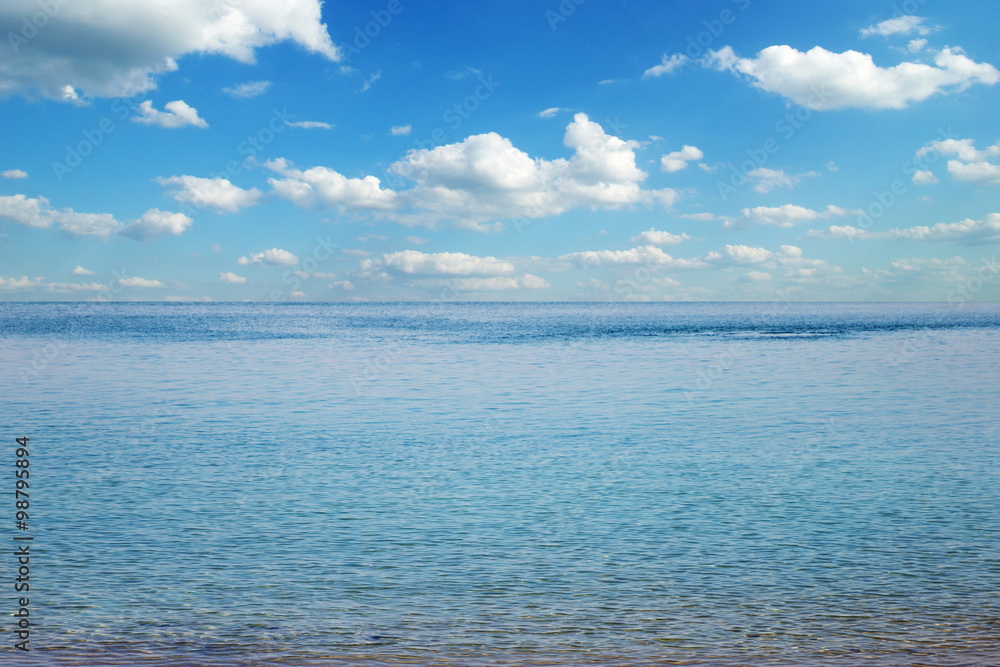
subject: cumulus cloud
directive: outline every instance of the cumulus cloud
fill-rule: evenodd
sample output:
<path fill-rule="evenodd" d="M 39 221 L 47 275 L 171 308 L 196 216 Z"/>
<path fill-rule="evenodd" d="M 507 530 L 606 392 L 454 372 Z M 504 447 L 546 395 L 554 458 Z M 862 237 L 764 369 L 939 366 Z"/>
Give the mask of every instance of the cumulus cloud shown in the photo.
<path fill-rule="evenodd" d="M 21 194 L 9 196 L 0 196 L 0 219 L 6 219 L 18 224 L 36 228 L 48 228 L 54 226 L 67 233 L 78 235 L 90 235 L 105 236 L 120 229 L 123 225 L 110 214 L 103 213 L 97 214 L 77 212 L 70 208 L 53 209 L 45 197 L 29 198 Z"/>
<path fill-rule="evenodd" d="M 608 134 L 584 114 L 578 112 L 567 126 L 563 144 L 574 152 L 571 157 L 552 160 L 533 157 L 513 146 L 510 140 L 495 133 L 473 135 L 460 142 L 429 149 L 411 150 L 403 159 L 390 166 L 394 173 L 416 183 L 412 189 L 405 192 L 405 202 L 422 212 L 425 218 L 454 220 L 460 225 L 482 230 L 485 221 L 511 217 L 540 218 L 556 215 L 575 207 L 616 208 L 640 203 L 670 206 L 678 196 L 672 189 L 644 190 L 639 185 L 648 175 L 636 166 L 635 150 L 641 145 Z"/>
<path fill-rule="evenodd" d="M 321 23 L 320 0 L 288 0 L 278 3 L 267 0 L 241 0 L 237 2 L 205 2 L 201 0 L 146 0 L 137 3 L 124 0 L 89 0 L 85 2 L 60 2 L 58 11 L 49 14 L 47 25 L 29 40 L 0 39 L 0 95 L 31 94 L 72 102 L 83 97 L 126 97 L 156 88 L 155 75 L 176 70 L 178 59 L 187 54 L 218 54 L 246 63 L 255 62 L 255 49 L 287 40 L 334 61 L 341 61 L 341 52 L 331 41 L 325 24 Z M 0 35 L 20 35 L 23 19 L 39 11 L 37 0 L 7 0 L 0 4 Z"/>
<path fill-rule="evenodd" d="M 888 240 L 900 240 L 973 244 L 1000 242 L 1000 213 L 991 213 L 981 220 L 967 219 L 952 223 L 938 223 L 932 226 L 918 226 L 875 232 L 851 226 L 830 226 L 827 230 L 811 230 L 807 235 L 812 238 L 837 239 Z"/>
<path fill-rule="evenodd" d="M 199 127 L 203 129 L 208 127 L 208 123 L 198 116 L 196 109 L 188 105 L 182 100 L 169 101 L 165 106 L 165 112 L 154 109 L 150 100 L 141 102 L 137 115 L 133 116 L 132 120 L 141 124 L 154 125 L 169 129 L 176 129 L 187 126 Z"/>
<path fill-rule="evenodd" d="M 152 279 L 147 279 L 140 277 L 131 277 L 127 278 L 122 278 L 117 280 L 117 284 L 124 287 L 155 288 L 162 288 L 166 286 L 158 280 Z"/>
<path fill-rule="evenodd" d="M 373 176 L 366 176 L 362 178 L 348 178 L 333 170 L 325 167 L 314 167 L 303 171 L 294 169 L 289 161 L 279 158 L 265 163 L 266 167 L 285 178 L 269 178 L 268 180 L 276 195 L 301 207 L 310 207 L 318 200 L 328 206 L 344 206 L 351 209 L 374 210 L 387 210 L 396 206 L 397 193 L 389 189 L 382 188 L 380 179 Z"/>
<path fill-rule="evenodd" d="M 945 139 L 931 142 L 918 150 L 916 156 L 920 158 L 931 152 L 935 152 L 945 156 L 955 156 L 947 164 L 947 170 L 955 180 L 964 181 L 985 185 L 993 185 L 1000 184 L 1000 165 L 992 163 L 990 159 L 1000 157 L 1000 142 L 981 150 L 976 149 L 972 139 Z M 918 182 L 915 174 L 913 182 Z"/>
<path fill-rule="evenodd" d="M 663 54 L 660 64 L 654 66 L 646 70 L 643 75 L 643 78 L 658 77 L 662 75 L 671 73 L 684 65 L 688 60 L 688 56 L 681 54 L 674 54 L 670 56 Z"/>
<path fill-rule="evenodd" d="M 246 99 L 255 97 L 262 94 L 268 90 L 272 84 L 270 81 L 263 80 L 259 81 L 251 81 L 231 87 L 227 87 L 222 89 L 224 93 L 232 97 L 240 99 Z"/>
<path fill-rule="evenodd" d="M 679 151 L 675 151 L 661 157 L 661 169 L 666 172 L 676 172 L 685 169 L 688 162 L 702 159 L 704 156 L 702 151 L 694 146 L 686 145 Z"/>
<path fill-rule="evenodd" d="M 817 211 L 804 207 L 791 204 L 786 204 L 778 207 L 763 207 L 745 208 L 741 210 L 742 218 L 727 220 L 724 226 L 731 227 L 746 224 L 756 224 L 771 225 L 784 228 L 789 228 L 799 223 L 808 221 L 852 214 L 860 214 L 864 211 L 856 210 L 848 210 L 829 204 L 824 211 Z"/>
<path fill-rule="evenodd" d="M 184 214 L 168 212 L 154 208 L 148 210 L 138 219 L 127 225 L 118 232 L 122 235 L 137 240 L 144 241 L 166 235 L 180 235 L 192 224 L 193 220 Z"/>
<path fill-rule="evenodd" d="M 549 283 L 541 277 L 528 273 L 517 275 L 515 266 L 512 262 L 489 256 L 476 256 L 458 252 L 424 253 L 414 250 L 408 250 L 384 254 L 380 258 L 366 259 L 360 263 L 357 274 L 360 278 L 389 280 L 394 276 L 404 276 L 426 286 L 442 286 L 461 291 L 477 292 L 522 289 L 538 289 L 550 287 Z M 347 281 L 343 289 L 353 289 L 353 285 Z"/>
<path fill-rule="evenodd" d="M 246 278 L 231 272 L 220 272 L 219 275 L 220 281 L 231 284 L 244 284 L 247 282 Z"/>
<path fill-rule="evenodd" d="M 393 136 L 405 136 L 410 134 L 412 130 L 412 125 L 410 124 L 400 126 L 392 126 L 390 129 L 390 134 Z"/>
<path fill-rule="evenodd" d="M 956 180 L 974 182 L 972 183 L 983 184 L 996 185 L 1000 184 L 1000 166 L 987 162 L 963 163 L 953 160 L 948 162 L 948 171 Z"/>
<path fill-rule="evenodd" d="M 96 275 L 96 273 L 85 268 L 79 265 L 78 265 L 70 272 L 74 275 L 87 276 L 92 276 Z"/>
<path fill-rule="evenodd" d="M 33 289 L 40 289 L 44 291 L 60 293 L 85 292 L 93 292 L 106 290 L 106 286 L 98 282 L 86 283 L 69 283 L 47 282 L 40 276 L 33 278 L 25 276 L 18 278 L 5 278 L 0 275 L 0 290 L 7 291 L 13 291 Z"/>
<path fill-rule="evenodd" d="M 414 250 L 407 250 L 382 255 L 379 259 L 362 260 L 360 267 L 362 274 L 367 275 L 379 270 L 386 270 L 409 275 L 426 276 L 463 276 L 486 275 L 505 275 L 513 273 L 516 269 L 512 263 L 489 256 L 481 257 L 460 253 L 446 252 L 429 254 Z"/>
<path fill-rule="evenodd" d="M 573 208 L 612 209 L 637 204 L 671 206 L 679 195 L 672 189 L 644 190 L 640 185 L 648 175 L 636 166 L 636 151 L 641 144 L 608 135 L 599 124 L 589 120 L 585 114 L 577 114 L 567 126 L 563 144 L 572 151 L 572 157 L 552 160 L 534 158 L 513 146 L 510 140 L 492 132 L 470 136 L 460 142 L 424 149 L 413 149 L 389 167 L 393 174 L 409 182 L 398 190 L 386 188 L 378 177 L 349 178 L 324 165 L 300 170 L 281 157 L 264 164 L 279 176 L 268 179 L 275 194 L 305 208 L 318 203 L 354 210 L 381 212 L 402 224 L 431 226 L 441 221 L 451 221 L 460 226 L 487 232 L 502 227 L 501 223 L 488 223 L 504 218 L 540 218 L 556 215 Z"/>
<path fill-rule="evenodd" d="M 649 266 L 656 266 L 681 269 L 702 268 L 706 266 L 703 261 L 696 259 L 676 259 L 655 246 L 651 245 L 645 245 L 626 250 L 608 250 L 586 251 L 564 254 L 558 259 L 583 267 L 591 267 L 595 268 L 611 266 L 643 264 Z"/>
<path fill-rule="evenodd" d="M 169 195 L 178 202 L 191 204 L 199 208 L 210 208 L 219 213 L 233 213 L 239 210 L 259 203 L 263 195 L 255 188 L 244 190 L 234 185 L 228 180 L 220 177 L 214 178 L 203 178 L 187 175 L 158 178 L 152 179 L 167 189 Z"/>
<path fill-rule="evenodd" d="M 930 170 L 917 170 L 912 177 L 912 183 L 919 185 L 927 185 L 940 183 L 938 179 Z"/>
<path fill-rule="evenodd" d="M 274 248 L 259 253 L 253 254 L 248 257 L 240 257 L 237 262 L 241 265 L 246 265 L 259 264 L 267 266 L 290 266 L 298 264 L 298 258 L 293 254 L 282 249 Z"/>
<path fill-rule="evenodd" d="M 23 179 L 28 177 L 27 172 L 19 169 L 12 169 L 1 172 L 4 179 Z"/>
<path fill-rule="evenodd" d="M 639 244 L 659 246 L 668 245 L 676 245 L 691 239 L 689 235 L 685 233 L 678 235 L 664 231 L 656 230 L 652 228 L 642 232 L 638 235 L 631 238 L 631 242 Z"/>
<path fill-rule="evenodd" d="M 944 48 L 933 57 L 934 66 L 916 62 L 905 62 L 887 69 L 875 65 L 871 55 L 851 50 L 841 53 L 831 52 L 817 46 L 804 53 L 786 45 L 765 47 L 755 58 L 739 58 L 729 46 L 712 52 L 702 61 L 705 65 L 746 76 L 756 88 L 778 94 L 795 103 L 816 111 L 851 108 L 872 109 L 901 109 L 937 94 L 962 91 L 974 84 L 994 85 L 1000 78 L 1000 72 L 991 64 L 973 62 L 958 48 Z"/>
<path fill-rule="evenodd" d="M 927 20 L 923 17 L 910 15 L 906 15 L 886 20 L 860 30 L 860 38 L 866 38 L 872 36 L 880 36 L 887 37 L 893 35 L 906 35 L 915 32 L 921 35 L 925 35 L 930 34 L 931 29 L 923 24 Z"/>

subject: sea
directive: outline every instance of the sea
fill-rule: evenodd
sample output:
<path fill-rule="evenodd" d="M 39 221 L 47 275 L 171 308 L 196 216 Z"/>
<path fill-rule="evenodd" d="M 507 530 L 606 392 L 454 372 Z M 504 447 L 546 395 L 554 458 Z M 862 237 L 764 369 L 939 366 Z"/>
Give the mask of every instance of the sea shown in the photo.
<path fill-rule="evenodd" d="M 0 303 L 2 410 L 0 661 L 6 665 L 378 665 L 1000 666 L 1000 305 L 963 303 L 452 303 Z M 14 527 L 18 437 L 28 437 L 30 507 L 24 528 Z M 17 538 L 30 537 L 30 593 L 15 591 Z M 29 599 L 29 652 L 16 647 L 20 597 Z"/>

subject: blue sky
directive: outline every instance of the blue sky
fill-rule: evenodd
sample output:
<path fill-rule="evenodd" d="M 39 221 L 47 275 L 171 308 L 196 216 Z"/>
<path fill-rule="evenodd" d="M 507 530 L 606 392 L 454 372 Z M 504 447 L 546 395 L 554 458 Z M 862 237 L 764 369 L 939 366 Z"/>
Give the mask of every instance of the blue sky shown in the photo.
<path fill-rule="evenodd" d="M 1000 299 L 1000 126 L 1000 55 L 995 37 L 1000 8 L 994 1 L 796 2 L 753 0 L 690 2 L 340 2 L 240 0 L 221 1 L 12 0 L 0 12 L 0 292 L 4 300 L 252 300 L 256 301 L 475 300 L 865 300 L 991 301 Z"/>

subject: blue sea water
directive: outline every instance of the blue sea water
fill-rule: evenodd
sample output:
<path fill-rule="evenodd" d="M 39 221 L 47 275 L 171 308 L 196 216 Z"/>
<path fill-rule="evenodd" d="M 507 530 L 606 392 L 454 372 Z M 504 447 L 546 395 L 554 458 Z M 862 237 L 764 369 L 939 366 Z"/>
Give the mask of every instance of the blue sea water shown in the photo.
<path fill-rule="evenodd" d="M 3 385 L 4 497 L 12 499 L 14 437 L 31 437 L 31 653 L 14 651 L 13 557 L 3 557 L 3 662 L 19 665 L 1000 665 L 1000 306 L 991 304 L 17 304 L 0 304 L 0 379 Z M 14 504 L 5 500 L 0 521 L 11 554 Z"/>

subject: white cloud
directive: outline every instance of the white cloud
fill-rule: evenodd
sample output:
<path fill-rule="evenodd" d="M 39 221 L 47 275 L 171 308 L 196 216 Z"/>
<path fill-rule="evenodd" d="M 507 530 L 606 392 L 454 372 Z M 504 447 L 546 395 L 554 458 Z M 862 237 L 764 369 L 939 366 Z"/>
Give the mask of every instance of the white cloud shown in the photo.
<path fill-rule="evenodd" d="M 426 286 L 442 286 L 461 291 L 476 292 L 521 289 L 537 289 L 550 287 L 549 283 L 541 277 L 528 273 L 518 276 L 513 262 L 489 256 L 483 257 L 454 252 L 424 253 L 413 249 L 384 254 L 379 258 L 362 260 L 357 273 L 360 278 L 389 280 L 395 275 L 409 277 Z M 352 283 L 346 282 L 333 285 L 350 290 L 355 289 Z"/>
<path fill-rule="evenodd" d="M 481 257 L 460 253 L 447 252 L 426 254 L 415 250 L 407 250 L 398 252 L 385 254 L 379 259 L 363 260 L 360 266 L 363 276 L 378 270 L 387 270 L 408 275 L 427 276 L 464 276 L 487 275 L 507 275 L 516 271 L 512 263 L 489 256 Z"/>
<path fill-rule="evenodd" d="M 563 111 L 568 110 L 563 108 L 557 107 L 552 107 L 544 110 L 538 113 L 539 118 L 551 118 Z"/>
<path fill-rule="evenodd" d="M 5 278 L 0 275 L 0 290 L 6 290 L 10 291 L 33 288 L 41 285 L 42 277 L 30 278 L 23 276 L 20 278 Z"/>
<path fill-rule="evenodd" d="M 643 75 L 643 78 L 658 77 L 662 75 L 671 73 L 682 66 L 688 61 L 688 56 L 681 54 L 675 54 L 670 56 L 663 54 L 660 64 L 654 66 L 646 70 Z"/>
<path fill-rule="evenodd" d="M 925 18 L 911 15 L 906 15 L 886 20 L 879 23 L 860 30 L 860 38 L 866 38 L 874 35 L 886 37 L 897 34 L 906 35 L 916 31 L 919 35 L 925 35 L 930 34 L 931 29 L 923 25 Z"/>
<path fill-rule="evenodd" d="M 954 160 L 949 160 L 947 167 L 949 172 L 956 180 L 973 182 L 980 184 L 988 184 L 995 185 L 1000 184 L 1000 166 L 986 162 L 964 163 Z"/>
<path fill-rule="evenodd" d="M 262 94 L 268 90 L 272 84 L 270 81 L 262 80 L 260 81 L 254 81 L 246 82 L 232 87 L 222 88 L 223 92 L 232 97 L 242 99 L 252 98 Z"/>
<path fill-rule="evenodd" d="M 298 264 L 298 258 L 293 254 L 282 249 L 274 248 L 259 253 L 253 254 L 248 257 L 240 257 L 238 261 L 239 265 L 247 265 L 258 264 L 270 266 L 289 266 Z"/>
<path fill-rule="evenodd" d="M 105 236 L 121 228 L 122 224 L 110 214 L 79 213 L 70 208 L 59 210 L 51 208 L 47 199 L 43 197 L 35 198 L 28 198 L 21 194 L 9 196 L 0 196 L 0 218 L 7 219 L 18 224 L 36 228 L 48 228 L 55 225 L 62 231 L 72 234 Z"/>
<path fill-rule="evenodd" d="M 746 279 L 752 282 L 767 282 L 772 280 L 772 276 L 765 272 L 755 271 L 751 271 L 746 274 Z"/>
<path fill-rule="evenodd" d="M 83 97 L 125 97 L 156 88 L 155 75 L 176 70 L 178 61 L 186 54 L 220 54 L 247 64 L 255 62 L 255 49 L 287 40 L 336 62 L 342 57 L 321 19 L 320 0 L 241 0 L 237 2 L 205 2 L 201 0 L 89 0 L 85 2 L 59 2 L 57 11 L 48 13 L 47 24 L 28 42 L 15 45 L 6 37 L 0 41 L 0 95 L 33 94 L 70 102 Z M 0 35 L 21 34 L 23 20 L 39 12 L 38 0 L 6 0 L 0 4 Z"/>
<path fill-rule="evenodd" d="M 131 119 L 141 124 L 154 125 L 169 129 L 175 129 L 187 126 L 192 126 L 204 129 L 208 127 L 208 123 L 198 116 L 197 110 L 180 100 L 168 102 L 165 106 L 165 111 L 159 111 L 153 108 L 151 100 L 145 100 L 140 105 L 138 114 Z"/>
<path fill-rule="evenodd" d="M 414 245 L 421 246 L 426 244 L 430 242 L 430 240 L 426 238 L 414 236 L 406 236 L 403 240 L 407 243 Z"/>
<path fill-rule="evenodd" d="M 96 273 L 85 268 L 79 265 L 77 265 L 72 271 L 72 275 L 88 276 L 92 276 L 96 275 Z"/>
<path fill-rule="evenodd" d="M 296 122 L 286 121 L 286 126 L 302 129 L 332 129 L 333 125 L 325 122 L 317 121 L 298 121 Z"/>
<path fill-rule="evenodd" d="M 642 190 L 639 184 L 648 176 L 636 164 L 635 150 L 640 144 L 606 134 L 601 126 L 579 112 L 567 126 L 563 144 L 574 151 L 569 159 L 546 160 L 532 157 L 513 146 L 510 140 L 495 133 L 473 135 L 460 142 L 429 149 L 412 150 L 390 167 L 393 172 L 414 182 L 416 187 L 405 192 L 404 201 L 422 213 L 424 219 L 451 219 L 463 226 L 484 231 L 484 221 L 520 216 L 533 219 L 556 215 L 575 207 L 617 208 L 638 203 L 672 205 L 677 196 L 674 190 Z"/>
<path fill-rule="evenodd" d="M 232 284 L 244 284 L 247 282 L 246 278 L 231 272 L 220 272 L 219 277 L 222 282 Z"/>
<path fill-rule="evenodd" d="M 366 79 L 363 79 L 362 88 L 356 92 L 365 92 L 370 89 L 373 83 L 381 78 L 381 74 L 380 71 L 376 71 L 376 72 Z"/>
<path fill-rule="evenodd" d="M 917 53 L 923 50 L 927 44 L 928 40 L 920 38 L 922 39 L 914 39 L 908 42 L 907 49 L 912 53 Z"/>
<path fill-rule="evenodd" d="M 390 134 L 393 136 L 405 136 L 410 134 L 412 130 L 412 125 L 410 124 L 400 126 L 392 126 L 390 129 Z"/>
<path fill-rule="evenodd" d="M 244 190 L 232 184 L 229 180 L 222 178 L 203 178 L 187 175 L 166 177 L 158 177 L 153 180 L 168 189 L 168 194 L 178 202 L 192 204 L 199 208 L 210 208 L 221 214 L 225 212 L 233 213 L 242 208 L 250 207 L 260 202 L 263 194 L 255 188 Z"/>
<path fill-rule="evenodd" d="M 76 292 L 86 292 L 101 291 L 107 289 L 105 285 L 96 282 L 80 284 L 74 283 L 45 282 L 43 277 L 29 278 L 25 275 L 20 278 L 5 278 L 0 275 L 0 290 L 11 291 L 30 289 L 41 289 L 45 291 L 61 293 Z"/>
<path fill-rule="evenodd" d="M 741 209 L 742 218 L 727 221 L 725 226 L 730 227 L 748 223 L 770 225 L 786 228 L 790 228 L 801 222 L 816 220 L 851 214 L 859 214 L 863 212 L 859 210 L 849 211 L 833 205 L 828 205 L 825 210 L 821 212 L 791 204 L 786 204 L 778 207 L 758 207 Z"/>
<path fill-rule="evenodd" d="M 269 178 L 268 181 L 278 196 L 288 200 L 301 207 L 312 206 L 318 198 L 326 206 L 345 206 L 352 209 L 375 210 L 388 210 L 396 205 L 397 193 L 389 189 L 382 189 L 380 179 L 373 176 L 366 176 L 362 178 L 348 178 L 333 170 L 325 167 L 314 167 L 303 171 L 294 169 L 289 161 L 280 158 L 264 163 L 267 168 L 284 177 L 283 179 Z"/>
<path fill-rule="evenodd" d="M 180 235 L 192 224 L 193 220 L 184 214 L 168 212 L 154 208 L 148 210 L 138 219 L 133 221 L 119 231 L 120 235 L 143 241 L 166 235 Z"/>
<path fill-rule="evenodd" d="M 707 212 L 698 213 L 684 214 L 680 215 L 681 218 L 694 220 L 701 221 L 713 221 L 718 219 L 716 215 Z"/>
<path fill-rule="evenodd" d="M 945 48 L 934 56 L 934 66 L 915 62 L 905 62 L 888 69 L 875 66 L 871 55 L 851 50 L 841 53 L 834 53 L 817 46 L 804 53 L 786 45 L 765 47 L 755 58 L 738 58 L 729 46 L 712 52 L 702 61 L 705 65 L 746 75 L 755 87 L 781 95 L 791 101 L 813 110 L 827 110 L 851 108 L 876 109 L 901 109 L 939 93 L 962 91 L 976 83 L 992 85 L 1000 80 L 1000 72 L 989 63 L 977 63 L 970 59 L 958 48 Z"/>
<path fill-rule="evenodd" d="M 773 259 L 776 254 L 763 248 L 743 245 L 727 245 L 720 251 L 712 251 L 706 258 L 707 261 L 719 264 L 742 265 L 750 265 L 763 263 Z"/>
<path fill-rule="evenodd" d="M 10 179 L 23 179 L 28 177 L 27 172 L 19 169 L 10 169 L 2 172 L 3 178 Z"/>
<path fill-rule="evenodd" d="M 955 243 L 964 244 L 993 243 L 1000 242 L 1000 213 L 991 213 L 981 220 L 966 219 L 955 223 L 938 223 L 932 226 L 917 226 L 906 228 L 896 228 L 880 232 L 874 232 L 851 226 L 832 226 L 825 230 L 812 230 L 806 235 L 812 238 L 839 239 L 890 240 L 900 240 Z"/>
<path fill-rule="evenodd" d="M 643 264 L 682 269 L 693 268 L 702 268 L 706 265 L 701 260 L 679 259 L 674 258 L 657 247 L 652 245 L 645 245 L 626 250 L 605 250 L 576 252 L 563 255 L 558 259 L 583 267 L 601 267 L 623 265 Z"/>
<path fill-rule="evenodd" d="M 818 176 L 816 172 L 809 172 L 802 174 L 787 174 L 781 169 L 776 170 L 764 167 L 760 167 L 747 173 L 746 177 L 755 184 L 753 188 L 756 192 L 766 194 L 775 189 L 782 188 L 791 189 L 800 182 L 804 178 Z"/>
<path fill-rule="evenodd" d="M 636 166 L 635 151 L 641 144 L 606 134 L 600 125 L 589 120 L 585 114 L 577 114 L 566 128 L 563 144 L 574 151 L 572 157 L 552 160 L 533 158 L 512 145 L 511 141 L 495 133 L 473 135 L 460 142 L 427 149 L 414 149 L 389 167 L 394 174 L 412 182 L 412 188 L 396 190 L 385 188 L 377 177 L 349 178 L 330 168 L 319 166 L 303 170 L 294 169 L 290 161 L 280 158 L 266 162 L 265 166 L 283 178 L 268 179 L 276 195 L 301 207 L 310 207 L 318 201 L 327 206 L 342 206 L 350 210 L 381 211 L 402 224 L 431 226 L 443 220 L 483 232 L 503 228 L 501 223 L 486 223 L 508 217 L 542 218 L 580 207 L 611 209 L 638 204 L 672 206 L 678 195 L 673 189 L 643 190 L 639 185 L 648 175 Z"/>
<path fill-rule="evenodd" d="M 675 151 L 661 157 L 661 169 L 666 172 L 676 172 L 684 169 L 689 161 L 700 160 L 704 157 L 703 152 L 695 146 L 684 145 L 680 151 Z"/>
<path fill-rule="evenodd" d="M 933 151 L 946 156 L 952 155 L 962 162 L 986 161 L 990 158 L 1000 156 L 1000 142 L 980 151 L 975 148 L 973 139 L 945 139 L 928 143 L 916 152 L 917 157 L 921 157 Z"/>
<path fill-rule="evenodd" d="M 917 170 L 912 177 L 913 184 L 922 185 L 936 184 L 940 182 L 935 175 L 928 170 Z"/>
<path fill-rule="evenodd" d="M 1000 156 L 1000 142 L 981 150 L 976 149 L 972 139 L 947 139 L 931 142 L 919 149 L 916 154 L 919 159 L 932 151 L 947 156 L 954 156 L 958 159 L 948 160 L 947 169 L 955 180 L 971 182 L 986 185 L 1000 184 L 1000 165 L 993 164 L 989 160 Z M 914 183 L 918 182 L 917 175 L 913 175 Z"/>
<path fill-rule="evenodd" d="M 166 286 L 158 280 L 152 279 L 147 279 L 140 277 L 129 277 L 131 278 L 118 279 L 116 284 L 126 287 L 153 288 L 162 288 Z"/>
<path fill-rule="evenodd" d="M 689 235 L 685 233 L 678 235 L 663 231 L 656 230 L 652 228 L 642 232 L 638 235 L 631 238 L 630 242 L 638 244 L 659 246 L 668 245 L 676 245 L 691 239 Z"/>

